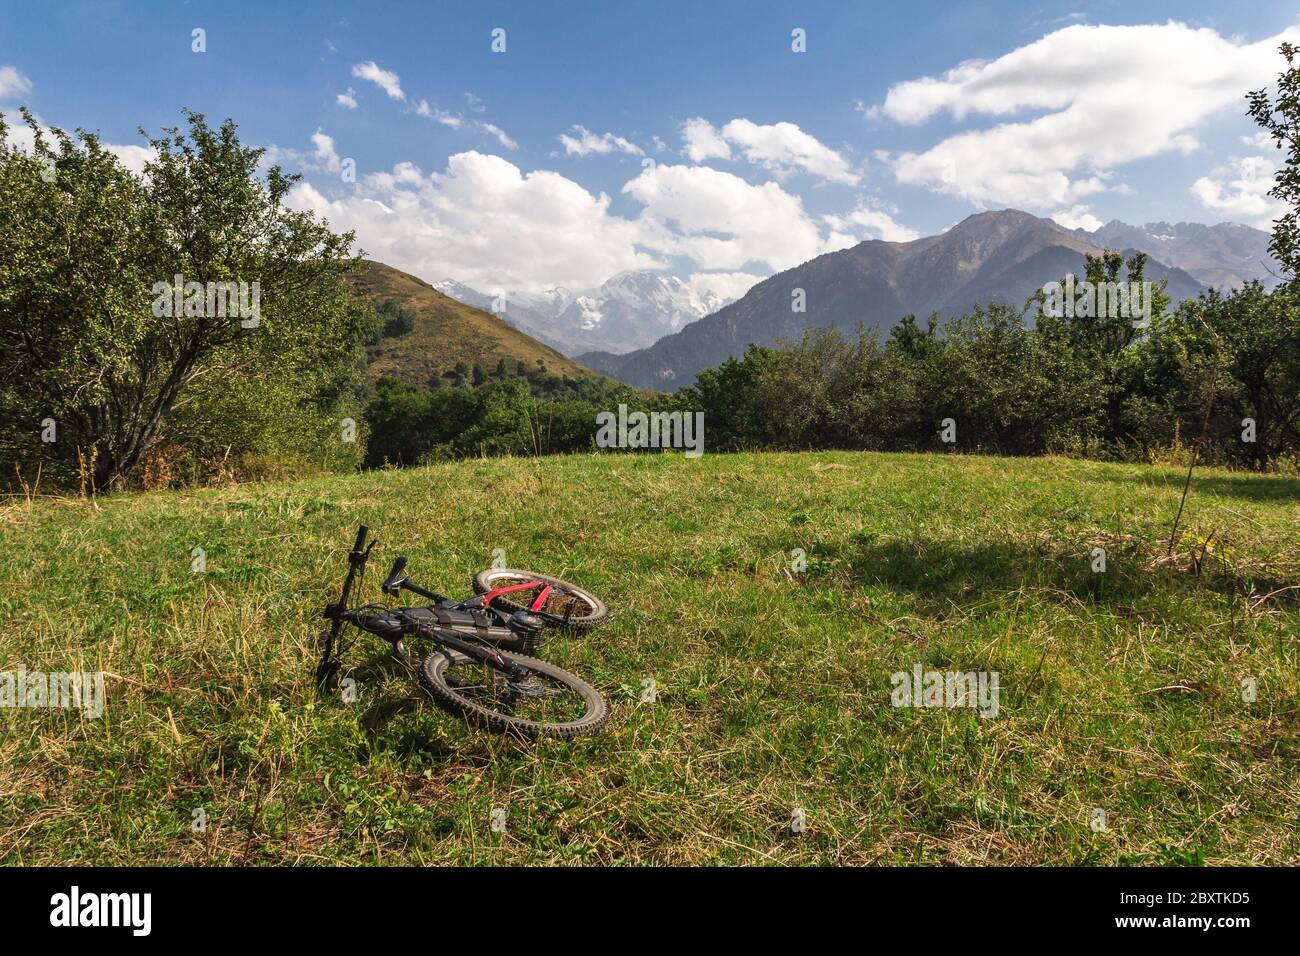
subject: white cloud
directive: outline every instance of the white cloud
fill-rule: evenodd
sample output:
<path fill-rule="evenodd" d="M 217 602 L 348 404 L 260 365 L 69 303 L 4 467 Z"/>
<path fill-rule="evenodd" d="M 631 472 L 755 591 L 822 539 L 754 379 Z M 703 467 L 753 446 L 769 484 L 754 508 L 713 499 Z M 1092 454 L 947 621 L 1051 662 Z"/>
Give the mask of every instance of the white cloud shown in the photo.
<path fill-rule="evenodd" d="M 354 65 L 351 72 L 354 77 L 372 82 L 379 86 L 391 99 L 405 101 L 406 96 L 401 87 L 399 76 L 394 72 L 386 70 L 380 67 L 372 60 Z"/>
<path fill-rule="evenodd" d="M 337 104 L 349 110 L 355 110 L 359 104 L 355 96 L 355 90 L 349 86 L 346 92 L 338 94 L 336 97 Z"/>
<path fill-rule="evenodd" d="M 844 158 L 792 123 L 786 122 L 762 125 L 743 118 L 732 119 L 719 130 L 706 120 L 697 117 L 687 121 L 682 128 L 686 157 L 697 163 L 711 158 L 732 159 L 732 144 L 739 148 L 746 160 L 780 176 L 799 170 L 807 172 L 829 181 L 856 185 L 860 178 L 853 173 Z"/>
<path fill-rule="evenodd" d="M 858 99 L 853 100 L 853 107 L 857 112 L 861 113 L 865 121 L 870 124 L 875 124 L 880 120 L 883 114 L 881 106 L 877 104 L 869 105 Z"/>
<path fill-rule="evenodd" d="M 341 170 L 341 160 L 336 151 L 333 138 L 318 129 L 311 137 L 314 148 L 314 157 L 326 171 L 336 173 Z"/>
<path fill-rule="evenodd" d="M 1076 229 L 1080 228 L 1090 232 L 1097 230 L 1104 224 L 1102 220 L 1093 214 L 1087 205 L 1077 204 L 1067 209 L 1058 210 L 1050 214 L 1050 218 L 1063 228 L 1070 229 Z"/>
<path fill-rule="evenodd" d="M 32 89 L 32 84 L 29 78 L 10 65 L 0 67 L 0 99 L 6 99 L 22 97 L 30 93 Z"/>
<path fill-rule="evenodd" d="M 973 114 L 1002 118 L 1031 111 L 1046 111 L 1036 118 L 953 135 L 924 152 L 899 154 L 891 161 L 897 181 L 967 198 L 976 205 L 1013 204 L 1041 208 L 1068 208 L 1084 196 L 1104 190 L 1110 170 L 1132 161 L 1172 150 L 1187 153 L 1200 147 L 1192 130 L 1216 113 L 1241 106 L 1245 91 L 1266 85 L 1277 70 L 1276 49 L 1283 40 L 1300 43 L 1300 30 L 1293 29 L 1250 45 L 1209 30 L 1169 21 L 1161 26 L 1068 26 L 994 60 L 964 62 L 940 77 L 926 77 L 894 85 L 887 94 L 882 113 L 899 122 L 916 125 L 944 112 L 960 121 Z"/>
<path fill-rule="evenodd" d="M 511 150 L 517 150 L 518 144 L 501 129 L 492 123 L 484 122 L 478 122 L 478 127 L 491 135 L 505 148 Z"/>
<path fill-rule="evenodd" d="M 668 268 L 673 257 L 687 259 L 699 271 L 691 286 L 730 297 L 741 294 L 767 270 L 781 270 L 856 241 L 806 213 L 800 200 L 773 182 L 755 186 L 732 174 L 704 167 L 661 165 L 644 171 L 624 185 L 622 192 L 643 207 L 633 219 L 612 214 L 607 194 L 594 194 L 558 173 L 542 170 L 526 172 L 502 157 L 471 151 L 451 155 L 444 172 L 425 174 L 412 163 L 400 163 L 386 171 L 363 176 L 354 188 L 329 195 L 308 182 L 298 184 L 289 198 L 290 205 L 323 215 L 338 229 L 356 229 L 360 246 L 373 257 L 432 281 L 451 275 L 475 288 L 541 291 L 558 285 L 590 289 L 622 270 Z M 281 156 L 293 155 L 312 170 L 331 170 L 339 162 L 332 138 L 318 130 L 310 154 L 279 150 Z"/>
<path fill-rule="evenodd" d="M 103 143 L 104 148 L 116 156 L 123 166 L 138 175 L 143 175 L 146 165 L 156 159 L 157 153 L 155 149 L 138 145 Z"/>
<path fill-rule="evenodd" d="M 352 76 L 375 83 L 384 90 L 390 98 L 408 103 L 408 98 L 400 83 L 400 78 L 396 73 L 382 68 L 373 61 L 356 64 L 352 69 Z M 433 106 L 427 100 L 421 99 L 417 102 L 413 101 L 411 108 L 417 115 L 428 118 L 453 129 L 459 129 L 466 124 L 462 117 Z M 474 121 L 473 126 L 493 137 L 504 148 L 515 151 L 519 145 L 504 130 L 490 122 Z M 470 109 L 482 111 L 482 101 L 472 94 L 466 94 Z M 344 103 L 341 95 L 338 102 Z"/>
<path fill-rule="evenodd" d="M 616 151 L 633 155 L 643 155 L 642 149 L 626 139 L 609 132 L 598 135 L 589 131 L 583 126 L 574 124 L 568 133 L 558 136 L 565 149 L 565 155 L 587 156 L 592 154 L 607 155 Z"/>
<path fill-rule="evenodd" d="M 154 160 L 157 155 L 156 150 L 151 147 L 128 144 L 117 144 L 101 140 L 101 146 L 116 157 L 123 166 L 137 175 L 143 175 L 146 164 Z M 21 152 L 31 154 L 35 147 L 35 135 L 19 113 L 0 111 L 0 117 L 7 126 L 7 142 Z M 53 138 L 49 127 L 40 116 L 36 114 L 35 118 L 49 146 L 57 153 L 59 149 L 59 142 Z"/>
<path fill-rule="evenodd" d="M 363 177 L 350 194 L 331 199 L 306 182 L 297 185 L 289 198 L 290 205 L 322 214 L 337 228 L 357 230 L 359 244 L 372 257 L 433 281 L 451 275 L 475 288 L 539 291 L 559 285 L 580 288 L 594 287 L 619 271 L 665 267 L 661 259 L 636 248 L 642 228 L 637 222 L 610 215 L 608 195 L 594 195 L 562 175 L 547 171 L 524 172 L 503 158 L 472 151 L 451 155 L 444 172 L 425 175 L 414 165 L 403 162 L 388 172 Z"/>
<path fill-rule="evenodd" d="M 859 177 L 851 171 L 844 158 L 792 123 L 784 122 L 768 125 L 758 125 L 746 119 L 734 119 L 723 126 L 721 133 L 724 138 L 742 149 L 747 160 L 773 172 L 786 173 L 795 170 L 803 170 L 828 181 L 853 185 L 858 183 Z"/>
<path fill-rule="evenodd" d="M 707 121 L 701 118 L 691 118 L 684 123 L 681 130 L 683 140 L 685 144 L 685 155 L 693 162 L 698 163 L 712 158 L 731 159 L 731 152 L 729 146 L 714 127 Z"/>
<path fill-rule="evenodd" d="M 842 247 L 869 239 L 877 239 L 893 242 L 908 242 L 921 237 L 918 231 L 897 222 L 889 212 L 859 201 L 857 207 L 849 213 L 841 215 L 826 215 L 821 218 L 832 228 L 832 242 Z"/>
<path fill-rule="evenodd" d="M 1240 139 L 1243 144 L 1262 150 L 1277 149 L 1278 145 L 1272 134 L 1264 130 L 1260 130 L 1252 136 L 1242 136 Z"/>
<path fill-rule="evenodd" d="M 700 297 L 710 293 L 724 300 L 740 299 L 750 288 L 767 277 L 745 272 L 696 272 L 683 281 Z"/>
<path fill-rule="evenodd" d="M 462 125 L 463 121 L 461 117 L 452 114 L 445 110 L 430 105 L 427 100 L 421 99 L 415 107 L 416 114 L 423 117 L 432 119 L 441 124 L 458 130 Z"/>
<path fill-rule="evenodd" d="M 260 168 L 265 169 L 273 165 L 279 165 L 292 171 L 311 172 L 326 172 L 337 175 L 342 169 L 342 160 L 337 153 L 333 138 L 318 128 L 311 138 L 313 147 L 310 152 L 289 148 L 284 148 L 273 144 L 267 147 L 259 164 Z"/>
<path fill-rule="evenodd" d="M 1225 166 L 1212 171 L 1211 175 L 1199 178 L 1188 189 L 1201 205 L 1221 215 L 1246 222 L 1264 229 L 1271 229 L 1273 220 L 1285 211 L 1285 204 L 1267 194 L 1275 184 L 1275 176 L 1278 160 L 1264 156 L 1235 157 Z"/>
<path fill-rule="evenodd" d="M 830 249 L 818 226 L 803 209 L 801 200 L 772 182 L 754 186 L 735 175 L 707 167 L 660 165 L 646 169 L 621 189 L 646 207 L 637 221 L 642 225 L 642 243 L 667 255 L 685 255 L 704 268 L 733 270 L 758 261 L 775 270 L 787 269 Z"/>

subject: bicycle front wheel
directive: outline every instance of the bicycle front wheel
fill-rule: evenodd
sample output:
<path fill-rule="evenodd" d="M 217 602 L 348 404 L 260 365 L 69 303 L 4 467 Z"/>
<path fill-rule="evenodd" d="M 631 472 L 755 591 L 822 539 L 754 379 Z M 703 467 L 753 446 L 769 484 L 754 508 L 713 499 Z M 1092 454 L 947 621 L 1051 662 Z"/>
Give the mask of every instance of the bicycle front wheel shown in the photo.
<path fill-rule="evenodd" d="M 456 652 L 444 650 L 428 654 L 416 668 L 420 682 L 440 708 L 490 732 L 515 735 L 529 739 L 548 738 L 567 739 L 599 733 L 608 719 L 608 707 L 601 694 L 583 680 L 554 664 L 524 655 L 503 651 L 497 652 L 528 672 L 524 677 L 510 677 L 498 669 Z"/>

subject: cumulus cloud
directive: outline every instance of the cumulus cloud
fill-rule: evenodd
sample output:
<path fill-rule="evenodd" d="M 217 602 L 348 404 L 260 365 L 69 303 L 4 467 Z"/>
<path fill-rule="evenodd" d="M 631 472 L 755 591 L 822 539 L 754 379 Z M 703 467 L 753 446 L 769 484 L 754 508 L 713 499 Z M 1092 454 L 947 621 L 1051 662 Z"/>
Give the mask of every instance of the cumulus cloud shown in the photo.
<path fill-rule="evenodd" d="M 842 215 L 829 214 L 822 217 L 832 229 L 831 244 L 848 245 L 868 239 L 877 239 L 893 242 L 909 242 L 920 237 L 919 232 L 896 221 L 889 211 L 860 202 L 853 211 Z"/>
<path fill-rule="evenodd" d="M 973 115 L 1003 118 L 1036 110 L 1044 115 L 953 135 L 922 153 L 906 152 L 891 159 L 897 181 L 964 197 L 977 205 L 1014 204 L 1042 208 L 1069 208 L 1085 196 L 1104 190 L 1109 171 L 1126 163 L 1173 150 L 1188 153 L 1200 147 L 1193 131 L 1216 112 L 1240 107 L 1244 91 L 1264 86 L 1276 71 L 1275 52 L 1281 41 L 1300 42 L 1300 30 L 1293 28 L 1253 44 L 1225 37 L 1212 30 L 1171 22 L 1161 25 L 1123 26 L 1072 25 L 993 60 L 965 62 L 937 77 L 926 77 L 897 84 L 888 91 L 881 113 L 899 123 L 920 124 L 944 112 L 959 122 Z"/>
<path fill-rule="evenodd" d="M 1284 204 L 1268 194 L 1275 184 L 1275 173 L 1278 163 L 1277 159 L 1264 156 L 1235 157 L 1227 164 L 1196 180 L 1188 189 L 1202 206 L 1223 216 L 1238 220 L 1266 229 L 1271 228 L 1273 220 L 1285 212 Z"/>
<path fill-rule="evenodd" d="M 7 99 L 16 98 L 28 95 L 32 89 L 32 82 L 12 65 L 0 66 L 0 99 Z"/>
<path fill-rule="evenodd" d="M 645 206 L 639 220 L 643 227 L 642 241 L 649 247 L 668 255 L 684 255 L 706 268 L 733 270 L 758 261 L 775 270 L 785 269 L 830 250 L 816 222 L 806 212 L 799 198 L 784 191 L 775 181 L 755 186 L 735 175 L 705 166 L 658 165 L 644 170 L 621 190 Z"/>
<path fill-rule="evenodd" d="M 605 155 L 615 152 L 620 152 L 632 155 L 643 155 L 643 150 L 627 139 L 609 132 L 598 135 L 589 131 L 583 126 L 574 124 L 568 133 L 562 134 L 558 137 L 564 147 L 565 155 L 587 156 L 592 154 Z"/>
<path fill-rule="evenodd" d="M 502 157 L 467 150 L 449 157 L 445 170 L 426 174 L 409 161 L 363 177 L 347 192 L 302 182 L 290 194 L 289 205 L 325 216 L 337 229 L 356 229 L 359 245 L 371 256 L 432 281 L 450 275 L 476 288 L 539 291 L 559 285 L 587 289 L 624 270 L 669 268 L 673 260 L 686 260 L 702 278 L 690 280 L 693 286 L 733 298 L 769 272 L 791 267 L 823 252 L 853 244 L 859 236 L 832 228 L 823 218 L 809 215 L 799 199 L 774 182 L 754 185 L 730 173 L 697 166 L 658 165 L 629 180 L 621 191 L 641 207 L 634 216 L 614 215 L 609 195 L 591 192 L 555 171 L 525 171 Z M 278 150 L 276 158 L 295 157 L 308 169 L 332 170 L 339 162 L 332 138 L 319 130 L 308 153 Z M 868 229 L 864 221 L 855 221 L 857 233 Z"/>
<path fill-rule="evenodd" d="M 767 277 L 745 272 L 696 272 L 683 281 L 697 294 L 702 297 L 710 293 L 724 300 L 732 300 L 739 299 L 752 287 Z"/>
<path fill-rule="evenodd" d="M 1279 148 L 1277 142 L 1271 134 L 1264 130 L 1260 130 L 1252 136 L 1242 136 L 1240 141 L 1244 144 L 1262 150 L 1266 150 Z"/>
<path fill-rule="evenodd" d="M 355 90 L 350 87 L 345 92 L 338 94 L 336 97 L 337 104 L 347 109 L 353 110 L 357 108 L 358 102 L 355 97 Z"/>
<path fill-rule="evenodd" d="M 143 175 L 146 165 L 156 159 L 157 153 L 154 148 L 128 144 L 103 143 L 104 148 L 116 156 L 123 166 L 138 175 Z"/>
<path fill-rule="evenodd" d="M 143 175 L 146 165 L 157 157 L 157 153 L 152 147 L 129 144 L 117 144 L 101 140 L 101 146 L 116 157 L 124 167 L 138 175 Z M 0 115 L 7 127 L 7 142 L 21 152 L 31 154 L 35 147 L 35 135 L 20 113 L 0 111 Z M 58 152 L 59 145 L 50 132 L 50 128 L 38 114 L 34 118 L 51 148 Z"/>
<path fill-rule="evenodd" d="M 311 137 L 312 151 L 305 151 L 273 145 L 267 146 L 259 164 L 260 168 L 265 169 L 273 165 L 278 165 L 291 171 L 302 172 L 325 172 L 338 175 L 342 169 L 342 161 L 337 152 L 333 138 L 318 128 Z"/>
<path fill-rule="evenodd" d="M 712 158 L 731 159 L 731 151 L 729 146 L 714 127 L 707 121 L 701 118 L 691 118 L 684 123 L 681 130 L 682 138 L 685 145 L 685 155 L 693 162 L 699 163 Z"/>
<path fill-rule="evenodd" d="M 636 222 L 610 214 L 610 198 L 603 193 L 594 195 L 565 177 L 550 171 L 524 172 L 503 158 L 470 151 L 451 155 L 444 172 L 425 174 L 408 162 L 386 172 L 363 177 L 352 194 L 331 199 L 306 182 L 297 185 L 287 201 L 296 208 L 310 210 L 326 217 L 336 228 L 357 230 L 359 244 L 372 257 L 431 280 L 452 276 L 476 288 L 540 291 L 558 284 L 578 288 L 593 287 L 619 271 L 663 267 L 663 260 L 637 248 L 641 228 Z"/>
<path fill-rule="evenodd" d="M 732 144 L 737 147 L 746 160 L 780 176 L 796 171 L 805 171 L 828 181 L 855 185 L 860 180 L 844 158 L 792 123 L 786 122 L 762 125 L 743 118 L 733 119 L 718 129 L 702 118 L 692 118 L 683 125 L 682 132 L 686 156 L 695 163 L 711 158 L 732 159 Z"/>
<path fill-rule="evenodd" d="M 354 77 L 372 82 L 380 87 L 391 99 L 405 101 L 406 96 L 401 87 L 399 76 L 394 72 L 386 70 L 380 67 L 372 60 L 354 65 L 351 72 Z"/>
<path fill-rule="evenodd" d="M 1093 214 L 1087 205 L 1077 204 L 1067 209 L 1058 210 L 1050 214 L 1051 219 L 1064 228 L 1069 229 L 1075 229 L 1080 228 L 1090 232 L 1097 230 L 1104 224 L 1102 220 Z"/>
<path fill-rule="evenodd" d="M 341 160 L 336 151 L 333 138 L 318 129 L 311 137 L 314 149 L 314 156 L 324 169 L 329 172 L 336 173 L 341 170 Z"/>
<path fill-rule="evenodd" d="M 827 147 L 792 123 L 784 122 L 768 125 L 756 124 L 746 119 L 735 119 L 722 126 L 721 134 L 727 140 L 740 147 L 746 159 L 771 171 L 784 174 L 796 170 L 805 171 L 828 181 L 853 185 L 858 183 L 859 177 L 851 171 L 847 162 L 841 155 Z"/>

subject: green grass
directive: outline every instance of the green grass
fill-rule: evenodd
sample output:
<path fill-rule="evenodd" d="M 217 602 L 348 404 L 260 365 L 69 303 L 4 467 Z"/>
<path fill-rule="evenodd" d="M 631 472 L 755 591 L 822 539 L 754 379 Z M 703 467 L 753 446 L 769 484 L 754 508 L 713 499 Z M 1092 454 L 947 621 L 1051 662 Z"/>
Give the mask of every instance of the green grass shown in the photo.
<path fill-rule="evenodd" d="M 10 863 L 1043 863 L 1290 863 L 1298 857 L 1300 481 L 1203 471 L 1195 478 L 1183 526 L 1218 545 L 1192 574 L 1190 536 L 1162 560 L 1183 477 L 1176 470 L 1046 459 L 832 453 L 753 455 L 619 455 L 480 461 L 295 483 L 77 500 L 0 502 L 0 668 L 110 671 L 103 719 L 50 710 L 0 710 L 0 860 Z M 577 579 L 608 599 L 614 619 L 588 638 L 548 643 L 543 653 L 596 683 L 613 704 L 606 734 L 574 743 L 527 744 L 481 733 L 434 708 L 373 638 L 350 653 L 360 700 L 317 699 L 310 678 L 321 605 L 335 598 L 356 524 L 364 521 L 382 538 L 364 594 L 371 601 L 393 555 L 409 554 L 416 582 L 461 594 L 498 547 L 510 563 Z M 983 720 L 970 710 L 892 708 L 890 674 L 925 667 L 1000 673 L 999 714 Z M 492 807 L 507 808 L 507 832 L 490 832 Z M 789 832 L 793 807 L 806 809 L 808 832 Z M 207 551 L 207 573 L 191 573 L 191 548 Z M 808 552 L 806 573 L 788 570 L 793 548 Z M 1089 552 L 1105 547 L 1108 570 L 1093 574 Z M 638 702 L 645 678 L 657 684 L 657 702 Z M 1256 681 L 1257 700 L 1241 699 L 1245 677 Z M 206 831 L 190 827 L 196 807 L 206 810 Z M 1095 808 L 1107 814 L 1103 833 L 1089 827 Z"/>

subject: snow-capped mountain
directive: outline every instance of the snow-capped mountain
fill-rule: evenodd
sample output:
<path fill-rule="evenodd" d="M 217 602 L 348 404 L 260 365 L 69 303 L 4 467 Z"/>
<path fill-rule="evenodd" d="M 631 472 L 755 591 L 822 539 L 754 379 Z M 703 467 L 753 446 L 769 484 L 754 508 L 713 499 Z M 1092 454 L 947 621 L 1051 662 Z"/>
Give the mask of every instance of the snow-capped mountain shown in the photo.
<path fill-rule="evenodd" d="M 730 303 L 735 298 L 707 288 L 701 289 L 677 277 L 647 270 L 622 272 L 608 279 L 599 288 L 578 293 L 559 287 L 539 293 L 505 292 L 499 295 L 483 293 L 450 278 L 433 284 L 438 291 L 469 305 L 496 312 L 510 324 L 569 355 L 595 350 L 622 353 L 645 347 Z"/>
<path fill-rule="evenodd" d="M 1280 268 L 1268 253 L 1270 237 L 1267 232 L 1239 223 L 1223 222 L 1216 224 L 1152 222 L 1138 227 L 1116 220 L 1112 220 L 1094 231 L 1074 230 L 1085 240 L 1107 248 L 1132 248 L 1140 250 L 1167 264 L 1184 270 L 1206 285 L 1226 289 L 1239 288 L 1247 281 L 1257 279 L 1267 288 L 1273 288 L 1279 282 Z"/>

